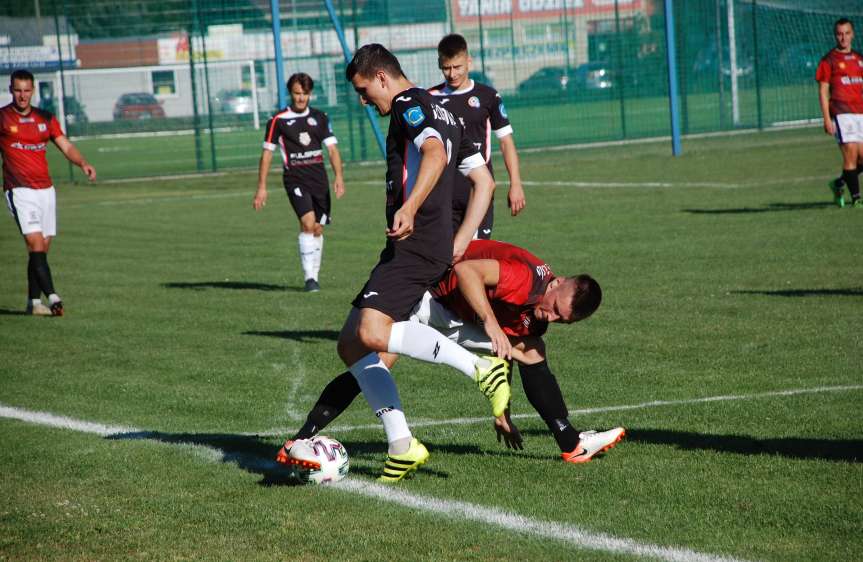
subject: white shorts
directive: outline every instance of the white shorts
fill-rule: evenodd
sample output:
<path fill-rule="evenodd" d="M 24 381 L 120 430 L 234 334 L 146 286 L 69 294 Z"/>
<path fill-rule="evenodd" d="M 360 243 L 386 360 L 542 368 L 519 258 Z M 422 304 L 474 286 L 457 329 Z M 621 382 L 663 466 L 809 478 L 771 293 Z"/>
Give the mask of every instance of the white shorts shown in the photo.
<path fill-rule="evenodd" d="M 859 143 L 863 143 L 863 114 L 847 113 L 834 116 L 835 136 L 839 144 Z"/>
<path fill-rule="evenodd" d="M 417 322 L 434 328 L 456 343 L 466 348 L 490 352 L 492 348 L 491 340 L 482 328 L 474 324 L 464 322 L 451 311 L 435 300 L 430 293 L 426 292 L 411 312 L 410 321 Z"/>
<path fill-rule="evenodd" d="M 18 225 L 19 229 L 23 235 L 40 232 L 46 237 L 52 237 L 56 235 L 56 193 L 53 187 L 42 189 L 35 189 L 24 187 L 18 187 L 5 192 L 7 207 Z"/>

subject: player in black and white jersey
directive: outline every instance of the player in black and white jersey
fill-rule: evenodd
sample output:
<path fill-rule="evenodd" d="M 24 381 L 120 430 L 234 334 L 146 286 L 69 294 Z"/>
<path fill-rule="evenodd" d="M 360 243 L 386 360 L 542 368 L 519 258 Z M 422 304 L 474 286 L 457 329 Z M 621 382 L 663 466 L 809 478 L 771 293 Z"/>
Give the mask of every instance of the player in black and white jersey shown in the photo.
<path fill-rule="evenodd" d="M 283 181 L 289 200 L 300 222 L 300 232 L 298 238 L 300 259 L 305 281 L 305 290 L 311 292 L 320 290 L 318 279 L 321 262 L 323 243 L 323 226 L 331 221 L 331 203 L 328 185 L 328 178 L 324 167 L 322 145 L 327 148 L 334 175 L 333 189 L 338 199 L 345 193 L 341 159 L 327 114 L 308 106 L 314 84 L 312 78 L 304 73 L 296 73 L 290 77 L 287 84 L 292 100 L 291 106 L 273 116 L 268 122 L 259 167 L 258 185 L 253 204 L 254 210 L 261 210 L 266 204 L 268 196 L 266 182 L 274 150 L 280 148 L 284 167 Z"/>
<path fill-rule="evenodd" d="M 357 50 L 345 73 L 364 104 L 372 104 L 382 116 L 391 115 L 387 141 L 386 210 L 386 245 L 370 277 L 356 298 L 339 336 L 338 353 L 356 379 L 368 403 L 383 424 L 388 439 L 388 455 L 381 481 L 397 482 L 424 463 L 430 454 L 408 428 L 394 381 L 380 354 L 394 353 L 453 366 L 491 390 L 486 396 L 509 399 L 508 368 L 506 360 L 476 357 L 430 327 L 408 321 L 413 307 L 466 249 L 491 200 L 494 182 L 482 158 L 467 138 L 458 120 L 424 89 L 418 88 L 406 78 L 396 57 L 380 44 L 369 44 Z M 456 173 L 468 175 L 474 184 L 474 192 L 462 226 L 454 235 L 452 223 L 452 191 Z"/>
<path fill-rule="evenodd" d="M 518 156 L 513 138 L 513 131 L 502 100 L 496 89 L 470 79 L 471 59 L 466 41 L 462 35 L 451 34 L 444 37 L 438 44 L 439 66 L 445 78 L 444 82 L 429 89 L 430 93 L 437 97 L 440 103 L 460 119 L 468 137 L 482 155 L 491 171 L 491 133 L 497 137 L 510 179 L 508 202 L 512 216 L 518 215 L 526 204 L 520 173 Z M 470 194 L 471 184 L 463 179 L 457 181 L 453 199 L 455 224 L 459 224 Z M 477 238 L 490 239 L 493 226 L 493 206 L 491 205 L 477 233 Z"/>

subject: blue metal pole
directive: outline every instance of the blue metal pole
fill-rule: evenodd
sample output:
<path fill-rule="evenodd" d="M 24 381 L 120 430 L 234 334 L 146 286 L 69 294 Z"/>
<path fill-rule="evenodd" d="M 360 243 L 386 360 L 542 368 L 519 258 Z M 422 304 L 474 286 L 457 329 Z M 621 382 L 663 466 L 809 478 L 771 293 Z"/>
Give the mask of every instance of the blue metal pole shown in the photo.
<path fill-rule="evenodd" d="M 346 64 L 350 62 L 352 58 L 352 54 L 347 44 L 344 32 L 335 11 L 332 0 L 325 0 L 325 4 L 341 45 Z M 369 106 L 365 106 L 365 110 L 381 152 L 382 156 L 386 159 L 386 151 L 384 138 L 380 129 L 374 110 Z"/>
<path fill-rule="evenodd" d="M 283 68 L 283 57 L 281 43 L 281 30 L 280 17 L 279 0 L 270 0 L 271 11 L 272 27 L 274 42 L 274 50 L 278 99 L 279 108 L 283 108 L 287 106 L 287 97 L 285 80 Z"/>
<path fill-rule="evenodd" d="M 669 104 L 671 120 L 672 150 L 674 156 L 679 156 L 682 151 L 681 144 L 680 121 L 679 109 L 680 103 L 679 96 L 677 70 L 675 32 L 673 6 L 673 0 L 664 0 L 665 20 L 666 44 L 668 72 L 669 94 Z"/>

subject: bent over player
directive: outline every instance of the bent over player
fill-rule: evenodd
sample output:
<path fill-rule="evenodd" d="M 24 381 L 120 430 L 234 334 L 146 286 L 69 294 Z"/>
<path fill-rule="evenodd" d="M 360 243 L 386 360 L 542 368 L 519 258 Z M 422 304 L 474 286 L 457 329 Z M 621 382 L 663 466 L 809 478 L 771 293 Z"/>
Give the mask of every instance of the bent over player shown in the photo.
<path fill-rule="evenodd" d="M 284 166 L 283 181 L 288 198 L 299 220 L 300 230 L 298 238 L 300 259 L 305 281 L 304 289 L 308 292 L 314 292 L 320 289 L 318 277 L 321 264 L 323 244 L 323 226 L 331 221 L 331 202 L 326 171 L 323 162 L 322 145 L 327 148 L 334 175 L 333 189 L 338 199 L 345 193 L 341 157 L 327 115 L 309 106 L 309 101 L 314 85 L 312 78 L 303 72 L 291 75 L 287 83 L 292 102 L 290 107 L 277 114 L 268 122 L 259 166 L 258 185 L 253 204 L 255 210 L 261 210 L 267 203 L 267 179 L 273 152 L 278 147 L 281 153 Z"/>
<path fill-rule="evenodd" d="M 623 427 L 601 432 L 589 431 L 579 432 L 569 423 L 567 408 L 556 379 L 549 369 L 543 337 L 549 323 L 573 323 L 589 318 L 601 304 L 602 293 L 599 284 L 586 273 L 573 277 L 556 277 L 547 263 L 522 248 L 497 241 L 475 240 L 470 244 L 461 261 L 422 300 L 414 309 L 410 320 L 433 327 L 462 346 L 485 351 L 497 347 L 500 353 L 507 354 L 506 344 L 498 343 L 502 337 L 512 341 L 511 355 L 519 364 L 523 387 L 528 400 L 544 421 L 558 444 L 564 462 L 583 463 L 615 445 L 625 434 Z M 303 427 L 285 443 L 277 458 L 283 463 L 294 441 L 311 437 L 328 425 L 347 408 L 360 391 L 350 373 L 342 373 L 328 384 L 309 413 Z M 494 421 L 499 440 L 503 439 L 509 447 L 521 448 L 521 437 L 507 413 Z M 397 361 L 395 356 L 385 354 L 380 357 L 391 367 Z"/>
<path fill-rule="evenodd" d="M 405 354 L 418 359 L 445 363 L 471 375 L 502 414 L 509 397 L 506 361 L 476 357 L 431 328 L 408 321 L 412 309 L 426 291 L 442 277 L 452 261 L 464 252 L 491 200 L 494 183 L 484 161 L 464 135 L 460 123 L 426 91 L 417 87 L 405 77 L 397 58 L 379 43 L 358 48 L 345 73 L 364 104 L 373 104 L 381 116 L 391 116 L 387 138 L 386 205 L 386 245 L 365 286 L 359 291 L 339 336 L 338 352 L 384 428 L 389 446 L 381 481 L 396 482 L 425 463 L 430 455 L 424 445 L 414 438 L 407 424 L 395 383 L 379 352 Z M 452 201 L 453 177 L 458 171 L 471 177 L 475 189 L 462 226 L 454 236 L 452 224 Z"/>
<path fill-rule="evenodd" d="M 836 204 L 841 207 L 845 206 L 843 186 L 847 186 L 851 196 L 853 208 L 863 208 L 863 202 L 860 197 L 859 175 L 863 170 L 863 55 L 851 49 L 855 31 L 852 22 L 842 17 L 834 23 L 834 32 L 836 46 L 821 59 L 816 74 L 816 80 L 819 84 L 819 101 L 821 107 L 825 132 L 836 137 L 843 159 L 842 175 L 829 183 Z"/>
<path fill-rule="evenodd" d="M 493 87 L 471 80 L 469 73 L 472 61 L 465 38 L 458 34 L 451 34 L 444 37 L 438 44 L 438 60 L 445 82 L 428 89 L 443 105 L 459 119 L 468 137 L 483 157 L 489 169 L 493 173 L 491 159 L 491 137 L 493 132 L 498 141 L 510 181 L 508 201 L 512 216 L 518 215 L 525 206 L 525 197 L 520 174 L 518 157 L 513 138 L 513 130 L 501 97 Z M 457 178 L 453 196 L 454 224 L 460 224 L 469 199 L 471 184 L 464 178 Z M 491 236 L 494 222 L 493 205 L 490 206 L 477 233 L 477 238 L 488 240 Z"/>
<path fill-rule="evenodd" d="M 70 162 L 81 168 L 91 182 L 96 179 L 96 171 L 66 137 L 55 117 L 50 113 L 32 106 L 31 101 L 34 91 L 34 77 L 28 70 L 16 70 L 11 74 L 9 90 L 13 98 L 11 103 L 0 109 L 0 151 L 3 161 L 3 187 L 7 205 L 23 236 L 29 254 L 28 267 L 28 288 L 27 313 L 39 316 L 62 316 L 64 312 L 63 302 L 55 290 L 47 256 L 53 237 L 57 234 L 56 207 L 56 194 L 49 172 L 46 157 L 47 144 L 50 139 Z M 48 297 L 48 307 L 42 303 L 41 297 L 43 293 Z"/>

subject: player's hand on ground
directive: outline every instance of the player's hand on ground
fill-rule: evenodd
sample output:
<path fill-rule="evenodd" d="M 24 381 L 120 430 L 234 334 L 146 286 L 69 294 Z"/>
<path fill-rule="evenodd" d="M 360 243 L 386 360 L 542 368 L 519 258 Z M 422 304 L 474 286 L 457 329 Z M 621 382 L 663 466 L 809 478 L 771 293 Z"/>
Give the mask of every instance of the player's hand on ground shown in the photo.
<path fill-rule="evenodd" d="M 503 415 L 495 418 L 494 423 L 494 428 L 496 432 L 498 443 L 504 442 L 508 449 L 523 450 L 523 440 L 519 430 L 511 420 L 508 408 Z"/>
<path fill-rule="evenodd" d="M 512 347 L 508 337 L 502 330 L 496 320 L 489 318 L 484 323 L 484 328 L 491 341 L 493 350 L 499 358 L 511 359 Z"/>
<path fill-rule="evenodd" d="M 413 233 L 414 227 L 414 215 L 402 207 L 394 215 L 392 228 L 387 230 L 387 236 L 399 241 L 407 238 Z"/>
<path fill-rule="evenodd" d="M 516 216 L 524 209 L 526 202 L 524 191 L 521 182 L 513 182 L 510 187 L 508 194 L 508 201 L 512 216 Z"/>
<path fill-rule="evenodd" d="M 832 120 L 824 120 L 824 130 L 826 134 L 833 136 L 835 135 L 835 126 Z"/>
<path fill-rule="evenodd" d="M 337 199 L 339 199 L 344 195 L 345 191 L 344 183 L 341 178 L 336 178 L 333 183 L 333 189 Z"/>
<path fill-rule="evenodd" d="M 96 171 L 94 167 L 88 163 L 83 163 L 81 166 L 82 171 L 83 171 L 90 181 L 95 181 L 96 177 Z"/>
<path fill-rule="evenodd" d="M 253 204 L 253 208 L 257 211 L 261 210 L 266 204 L 268 196 L 266 189 L 258 188 L 254 197 Z"/>

